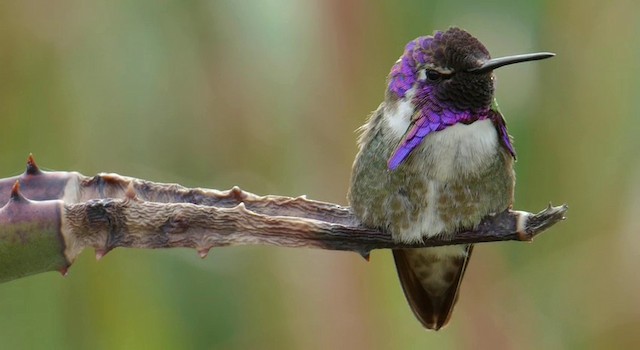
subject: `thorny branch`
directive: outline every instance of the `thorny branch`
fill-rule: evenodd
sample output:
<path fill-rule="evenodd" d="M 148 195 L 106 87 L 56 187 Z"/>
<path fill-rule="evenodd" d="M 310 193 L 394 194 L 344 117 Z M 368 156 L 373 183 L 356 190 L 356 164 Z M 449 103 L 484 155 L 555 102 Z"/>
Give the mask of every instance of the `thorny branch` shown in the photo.
<path fill-rule="evenodd" d="M 196 249 L 203 259 L 211 248 L 234 245 L 259 244 L 292 247 L 304 247 L 357 252 L 367 259 L 372 249 L 419 247 L 511 240 L 527 241 L 564 218 L 567 206 L 549 207 L 537 214 L 509 210 L 486 217 L 476 229 L 457 233 L 453 238 L 434 237 L 419 244 L 410 245 L 394 242 L 388 234 L 361 226 L 348 207 L 308 199 L 304 197 L 258 196 L 235 187 L 227 191 L 221 191 L 197 188 L 191 189 L 175 184 L 163 184 L 112 174 L 104 174 L 88 177 L 75 172 L 42 172 L 30 156 L 27 163 L 27 169 L 22 175 L 0 180 L 0 249 L 0 282 L 36 273 L 55 270 L 66 273 L 67 269 L 85 247 L 94 247 L 98 260 L 115 247 L 156 248 L 190 247 Z"/>

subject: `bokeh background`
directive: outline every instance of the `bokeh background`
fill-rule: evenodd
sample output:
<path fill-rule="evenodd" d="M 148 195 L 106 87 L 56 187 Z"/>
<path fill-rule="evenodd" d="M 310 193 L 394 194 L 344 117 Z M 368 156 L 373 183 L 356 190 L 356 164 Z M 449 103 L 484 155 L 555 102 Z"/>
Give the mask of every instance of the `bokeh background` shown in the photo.
<path fill-rule="evenodd" d="M 370 1 L 308 0 L 234 1 L 31 1 L 0 2 L 0 178 L 20 174 L 30 151 L 44 168 L 79 171 L 89 176 L 102 171 L 191 186 L 225 189 L 235 185 L 258 194 L 300 195 L 345 204 L 350 168 L 356 149 L 354 131 L 383 99 L 386 74 L 409 40 L 455 24 L 468 30 L 484 42 L 494 56 L 535 51 L 556 51 L 556 59 L 499 69 L 497 95 L 519 152 L 516 208 L 537 212 L 550 201 L 570 203 L 569 218 L 530 244 L 502 243 L 477 246 L 450 327 L 436 334 L 423 331 L 406 304 L 388 251 L 376 251 L 368 264 L 354 253 L 267 247 L 216 248 L 205 261 L 192 250 L 116 250 L 97 263 L 91 250 L 83 253 L 64 278 L 53 272 L 0 284 L 0 343 L 4 349 L 179 349 L 412 349 L 416 348 L 539 349 L 630 348 L 640 343 L 640 281 L 638 270 L 640 247 L 640 118 L 640 39 L 639 2 L 630 0 L 602 1 Z"/>

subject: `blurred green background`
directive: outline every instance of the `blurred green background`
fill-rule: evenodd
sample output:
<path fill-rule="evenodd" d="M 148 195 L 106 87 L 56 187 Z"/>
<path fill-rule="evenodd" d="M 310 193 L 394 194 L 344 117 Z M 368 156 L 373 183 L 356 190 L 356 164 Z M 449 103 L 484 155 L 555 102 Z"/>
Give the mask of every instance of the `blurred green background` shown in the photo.
<path fill-rule="evenodd" d="M 569 219 L 530 244 L 502 243 L 477 246 L 450 327 L 436 334 L 423 331 L 406 304 L 388 251 L 375 251 L 369 264 L 353 253 L 267 247 L 216 248 L 205 261 L 190 250 L 149 251 L 117 249 L 97 263 L 91 250 L 83 253 L 65 278 L 51 272 L 0 285 L 0 342 L 2 348 L 83 349 L 197 348 L 202 349 L 407 349 L 419 348 L 536 349 L 629 348 L 640 343 L 640 279 L 637 272 L 640 252 L 640 196 L 639 117 L 640 3 L 636 1 L 448 1 L 201 1 L 21 1 L 0 3 L 0 178 L 21 173 L 30 151 L 44 168 L 85 173 L 112 172 L 162 182 L 221 189 L 236 185 L 258 194 L 299 195 L 344 204 L 350 169 L 356 150 L 354 131 L 383 98 L 386 74 L 409 40 L 455 24 L 468 30 L 484 42 L 494 56 L 539 51 L 557 52 L 556 59 L 499 70 L 497 95 L 518 149 L 516 208 L 537 212 L 550 201 L 570 203 Z"/>

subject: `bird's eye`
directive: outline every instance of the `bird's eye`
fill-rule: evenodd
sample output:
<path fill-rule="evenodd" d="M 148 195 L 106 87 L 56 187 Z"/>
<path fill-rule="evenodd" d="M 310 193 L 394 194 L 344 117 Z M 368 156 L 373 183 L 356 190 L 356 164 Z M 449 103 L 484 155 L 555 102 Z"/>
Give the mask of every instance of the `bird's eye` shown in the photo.
<path fill-rule="evenodd" d="M 433 82 L 438 81 L 442 78 L 442 74 L 434 70 L 429 70 L 429 69 L 425 71 L 426 76 L 426 80 L 429 81 Z"/>

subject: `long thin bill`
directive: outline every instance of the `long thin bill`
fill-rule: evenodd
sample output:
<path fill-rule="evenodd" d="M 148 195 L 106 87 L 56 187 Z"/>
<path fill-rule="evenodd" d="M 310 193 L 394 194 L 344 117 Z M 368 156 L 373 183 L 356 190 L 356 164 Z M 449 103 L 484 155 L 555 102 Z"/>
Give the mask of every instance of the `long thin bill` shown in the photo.
<path fill-rule="evenodd" d="M 479 67 L 467 70 L 468 72 L 480 74 L 485 73 L 504 66 L 513 64 L 518 63 L 531 61 L 540 60 L 548 58 L 555 56 L 555 53 L 543 52 L 535 53 L 516 55 L 497 58 L 491 59 L 487 61 Z"/>

